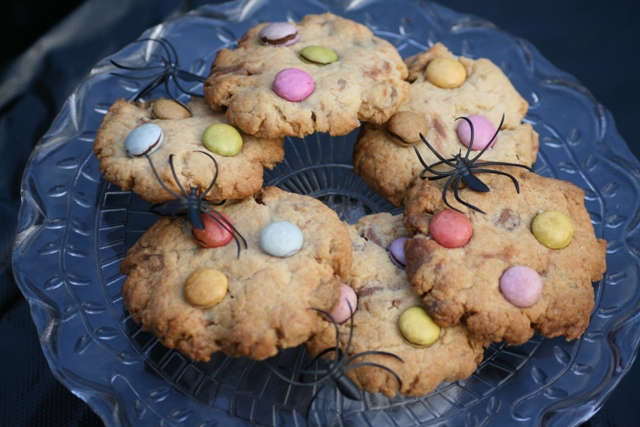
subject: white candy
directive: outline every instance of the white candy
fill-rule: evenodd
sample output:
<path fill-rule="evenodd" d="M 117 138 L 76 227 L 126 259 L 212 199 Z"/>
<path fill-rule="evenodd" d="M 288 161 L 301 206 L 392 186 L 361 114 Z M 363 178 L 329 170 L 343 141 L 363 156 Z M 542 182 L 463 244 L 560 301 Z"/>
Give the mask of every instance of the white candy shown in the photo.
<path fill-rule="evenodd" d="M 163 142 L 163 131 L 159 126 L 151 123 L 147 123 L 137 128 L 130 132 L 125 141 L 125 148 L 129 156 L 134 157 L 139 157 L 150 154 L 157 150 Z"/>
<path fill-rule="evenodd" d="M 261 250 L 269 255 L 283 258 L 291 256 L 298 252 L 302 247 L 304 238 L 302 233 L 296 225 L 287 221 L 274 221 L 262 229 L 259 242 Z"/>

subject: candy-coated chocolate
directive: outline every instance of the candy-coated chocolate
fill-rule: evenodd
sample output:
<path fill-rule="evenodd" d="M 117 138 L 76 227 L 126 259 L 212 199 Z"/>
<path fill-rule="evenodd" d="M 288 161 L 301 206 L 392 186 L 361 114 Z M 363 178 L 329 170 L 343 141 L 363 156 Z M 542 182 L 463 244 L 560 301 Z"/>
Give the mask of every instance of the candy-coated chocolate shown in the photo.
<path fill-rule="evenodd" d="M 450 89 L 458 87 L 466 80 L 467 76 L 466 70 L 462 64 L 455 59 L 446 57 L 438 57 L 429 62 L 425 71 L 427 80 L 433 84 L 441 88 Z"/>
<path fill-rule="evenodd" d="M 219 123 L 208 126 L 203 133 L 202 140 L 205 147 L 212 152 L 222 156 L 231 157 L 236 155 L 241 151 L 243 144 L 243 138 L 237 129 L 225 123 Z"/>
<path fill-rule="evenodd" d="M 269 255 L 283 258 L 291 256 L 298 252 L 303 247 L 304 238 L 300 229 L 293 223 L 286 221 L 275 221 L 264 227 L 260 234 L 259 243 L 261 250 Z"/>
<path fill-rule="evenodd" d="M 464 246 L 468 242 L 472 235 L 473 229 L 472 223 L 468 217 L 462 213 L 451 209 L 446 209 L 437 213 L 431 220 L 429 227 L 430 234 L 432 239 L 442 246 L 448 248 L 458 248 Z"/>
<path fill-rule="evenodd" d="M 300 69 L 294 68 L 286 68 L 277 73 L 274 79 L 272 88 L 277 95 L 286 100 L 294 102 L 299 102 L 309 97 L 314 91 L 315 87 L 313 79 L 308 73 Z"/>
<path fill-rule="evenodd" d="M 132 157 L 139 157 L 150 154 L 157 150 L 162 144 L 164 135 L 162 130 L 158 125 L 151 123 L 147 123 L 136 128 L 129 133 L 125 140 L 125 148 L 128 155 Z"/>
<path fill-rule="evenodd" d="M 416 306 L 406 309 L 400 316 L 398 322 L 398 327 L 401 334 L 409 343 L 417 347 L 426 347 L 431 345 L 436 342 L 440 335 L 441 328 L 433 320 L 428 314 L 424 308 Z"/>
<path fill-rule="evenodd" d="M 339 59 L 337 53 L 330 49 L 320 46 L 310 45 L 312 46 L 307 46 L 300 51 L 300 55 L 303 60 L 307 62 L 319 65 L 326 65 L 335 62 Z"/>
<path fill-rule="evenodd" d="M 506 270 L 501 277 L 499 282 L 500 290 L 506 300 L 517 307 L 524 308 L 532 306 L 539 300 L 542 293 L 542 280 L 539 274 L 534 270 L 529 267 L 521 265 L 517 265 Z"/>
<path fill-rule="evenodd" d="M 421 141 L 420 134 L 426 137 L 428 130 L 427 122 L 424 116 L 417 113 L 408 111 L 401 111 L 394 114 L 390 119 L 387 126 L 388 134 L 392 137 L 392 141 L 397 144 L 404 147 L 410 146 L 416 144 Z"/>
<path fill-rule="evenodd" d="M 200 307 L 210 307 L 219 303 L 226 295 L 228 288 L 228 279 L 223 273 L 217 270 L 204 268 L 195 271 L 188 276 L 184 286 L 183 293 L 186 300 L 192 305 Z"/>
<path fill-rule="evenodd" d="M 460 120 L 456 130 L 459 140 L 465 147 L 469 147 L 472 143 L 471 150 L 483 150 L 488 144 L 489 148 L 494 146 L 497 140 L 496 129 L 494 125 L 485 117 L 480 115 L 471 115 L 466 117 L 472 123 L 474 132 L 473 141 L 471 139 L 471 127 L 467 121 L 462 119 Z"/>
<path fill-rule="evenodd" d="M 265 26 L 260 30 L 259 35 L 261 43 L 266 45 L 281 46 L 289 46 L 295 44 L 299 39 L 299 35 L 297 29 L 294 25 L 284 22 L 276 22 Z"/>
<path fill-rule="evenodd" d="M 226 228 L 208 215 L 204 214 L 201 214 L 204 224 L 204 229 L 200 230 L 192 227 L 192 233 L 195 240 L 198 245 L 205 248 L 215 248 L 224 246 L 230 242 L 233 237 L 232 230 L 227 226 Z M 218 214 L 226 219 L 231 224 L 230 218 L 225 213 L 219 212 Z"/>
<path fill-rule="evenodd" d="M 187 107 L 175 101 L 167 99 L 160 99 L 153 102 L 152 107 L 152 112 L 155 118 L 163 120 L 178 119 L 183 119 L 188 118 L 192 116 L 192 114 Z"/>
<path fill-rule="evenodd" d="M 357 307 L 357 296 L 354 290 L 349 286 L 343 283 L 341 285 L 341 292 L 338 304 L 331 313 L 331 315 L 336 322 L 336 323 L 341 324 L 348 320 L 355 311 Z"/>
<path fill-rule="evenodd" d="M 573 225 L 569 217 L 560 211 L 554 210 L 548 210 L 540 213 L 535 217 L 531 225 L 531 231 L 538 241 L 543 245 L 551 249 L 562 249 L 569 245 L 572 239 L 574 231 Z"/>
<path fill-rule="evenodd" d="M 408 237 L 402 237 L 397 239 L 392 242 L 389 248 L 389 256 L 394 265 L 404 270 L 406 266 L 406 260 L 404 248 L 404 244 L 408 239 Z"/>

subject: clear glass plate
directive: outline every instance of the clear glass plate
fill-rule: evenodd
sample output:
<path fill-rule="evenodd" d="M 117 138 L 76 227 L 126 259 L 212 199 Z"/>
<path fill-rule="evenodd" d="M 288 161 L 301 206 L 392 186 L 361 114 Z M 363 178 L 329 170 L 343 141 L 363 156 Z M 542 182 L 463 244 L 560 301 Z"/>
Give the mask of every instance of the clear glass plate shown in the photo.
<path fill-rule="evenodd" d="M 423 50 L 440 40 L 456 54 L 490 58 L 500 66 L 531 105 L 527 119 L 540 135 L 541 149 L 535 168 L 538 173 L 571 181 L 586 190 L 586 203 L 598 236 L 608 240 L 608 269 L 603 281 L 595 284 L 596 304 L 587 333 L 579 340 L 547 339 L 537 336 L 522 346 L 491 345 L 477 371 L 465 381 L 441 385 L 431 394 L 418 398 L 389 398 L 365 393 L 362 402 L 345 400 L 331 388 L 322 391 L 321 406 L 312 408 L 311 419 L 324 408 L 336 413 L 335 425 L 408 426 L 457 425 L 576 425 L 592 415 L 630 367 L 638 348 L 640 291 L 638 285 L 640 167 L 615 130 L 610 114 L 571 76 L 554 68 L 528 43 L 504 33 L 487 22 L 427 2 L 401 1 L 394 2 L 289 0 L 233 2 L 217 6 L 205 6 L 146 31 L 142 37 L 164 37 L 177 49 L 181 68 L 204 77 L 218 49 L 232 46 L 247 29 L 261 21 L 300 20 L 305 14 L 331 11 L 369 26 L 378 35 L 392 42 L 405 57 Z M 72 96 L 33 153 L 21 184 L 23 200 L 13 258 L 16 281 L 29 301 L 45 354 L 56 377 L 87 403 L 110 425 L 246 426 L 305 425 L 305 410 L 317 389 L 290 386 L 272 375 L 263 363 L 215 354 L 209 363 L 195 363 L 162 345 L 132 321 L 123 307 L 119 266 L 128 249 L 155 219 L 136 196 L 103 182 L 92 147 L 96 131 L 110 104 L 120 97 L 131 99 L 144 83 L 111 75 L 117 70 L 108 59 L 131 65 L 157 65 L 162 51 L 157 43 L 143 42 L 131 44 L 115 55 L 100 62 Z M 368 189 L 352 171 L 350 154 L 358 131 L 341 138 L 312 134 L 303 141 L 287 139 L 285 161 L 266 175 L 266 183 L 322 199 L 350 223 L 363 214 L 393 209 Z M 283 351 L 276 363 L 302 367 L 306 357 L 302 348 Z M 200 84 L 191 84 L 188 89 L 201 90 Z"/>

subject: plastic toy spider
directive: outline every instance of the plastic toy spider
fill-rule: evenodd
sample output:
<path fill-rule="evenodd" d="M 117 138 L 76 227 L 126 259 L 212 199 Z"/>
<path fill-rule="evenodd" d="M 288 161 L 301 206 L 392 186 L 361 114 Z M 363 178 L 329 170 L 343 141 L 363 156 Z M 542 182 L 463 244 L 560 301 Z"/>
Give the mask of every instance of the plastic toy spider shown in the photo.
<path fill-rule="evenodd" d="M 492 161 L 482 162 L 478 161 L 496 137 L 504 122 L 504 114 L 495 133 L 485 147 L 473 158 L 469 158 L 473 146 L 474 134 L 473 122 L 465 117 L 460 117 L 455 120 L 463 119 L 470 125 L 470 142 L 464 157 L 461 150 L 451 158 L 446 159 L 435 150 L 421 133 L 420 136 L 422 140 L 439 161 L 430 165 L 426 164 L 416 147 L 414 149 L 420 162 L 425 169 L 420 174 L 420 179 L 437 180 L 447 178 L 442 191 L 443 201 L 449 208 L 459 211 L 448 202 L 446 194 L 452 185 L 455 199 L 463 205 L 485 215 L 485 212 L 460 198 L 459 191 L 461 180 L 471 191 L 482 192 L 490 191 L 489 187 L 473 174 L 488 173 L 506 176 L 511 179 L 518 194 L 520 190 L 517 178 L 505 172 L 486 168 L 490 166 L 514 166 L 533 171 L 533 169 L 525 165 L 505 162 Z M 453 168 L 447 171 L 439 171 L 434 168 L 443 164 Z"/>
<path fill-rule="evenodd" d="M 156 170 L 149 156 L 146 156 L 150 164 L 155 177 L 163 189 L 173 196 L 175 199 L 155 204 L 150 207 L 151 212 L 163 216 L 182 217 L 186 217 L 187 221 L 196 229 L 201 230 L 205 228 L 201 213 L 205 214 L 211 218 L 223 228 L 231 234 L 237 245 L 237 255 L 240 256 L 241 246 L 241 240 L 246 250 L 248 244 L 244 238 L 229 220 L 213 207 L 225 203 L 223 202 L 216 204 L 203 199 L 206 195 L 214 187 L 218 174 L 218 166 L 217 162 L 213 156 L 203 151 L 196 151 L 209 157 L 213 162 L 215 166 L 215 174 L 209 186 L 202 192 L 198 195 L 198 189 L 201 187 L 190 186 L 188 192 L 179 180 L 173 162 L 173 153 L 169 157 L 169 164 L 174 180 L 182 194 L 180 194 L 170 189 L 162 180 Z"/>
<path fill-rule="evenodd" d="M 344 397 L 358 401 L 362 400 L 362 393 L 358 387 L 346 374 L 350 370 L 365 366 L 375 367 L 385 370 L 395 377 L 401 389 L 403 380 L 391 368 L 375 362 L 363 362 L 351 363 L 358 359 L 370 355 L 381 355 L 391 357 L 404 363 L 403 359 L 393 353 L 382 351 L 373 350 L 361 352 L 348 357 L 353 335 L 353 311 L 349 305 L 351 313 L 349 337 L 345 349 L 341 350 L 338 324 L 328 312 L 314 308 L 310 308 L 322 314 L 334 325 L 336 337 L 336 345 L 320 352 L 310 363 L 307 369 L 297 369 L 285 368 L 290 372 L 305 375 L 312 375 L 319 376 L 313 381 L 300 381 L 289 378 L 271 366 L 267 365 L 276 376 L 292 385 L 301 386 L 313 386 L 322 384 L 320 391 L 314 395 L 307 408 L 307 421 L 309 418 L 310 410 L 323 387 L 332 382 Z M 335 357 L 326 363 L 326 368 L 312 370 L 308 368 L 328 353 L 335 353 Z"/>
<path fill-rule="evenodd" d="M 126 79 L 139 80 L 153 79 L 138 92 L 132 100 L 137 101 L 149 94 L 163 83 L 169 97 L 186 108 L 184 104 L 178 101 L 171 93 L 169 89 L 169 81 L 172 79 L 179 90 L 188 95 L 202 97 L 203 95 L 188 91 L 181 85 L 180 80 L 187 82 L 203 82 L 205 78 L 189 72 L 179 69 L 179 65 L 177 53 L 173 45 L 163 38 L 145 38 L 136 41 L 141 42 L 149 41 L 159 43 L 162 47 L 166 56 L 160 56 L 161 65 L 141 67 L 132 67 L 110 60 L 111 63 L 118 68 L 131 71 L 148 71 L 149 74 L 138 76 L 134 76 L 127 74 L 111 73 L 112 75 Z"/>

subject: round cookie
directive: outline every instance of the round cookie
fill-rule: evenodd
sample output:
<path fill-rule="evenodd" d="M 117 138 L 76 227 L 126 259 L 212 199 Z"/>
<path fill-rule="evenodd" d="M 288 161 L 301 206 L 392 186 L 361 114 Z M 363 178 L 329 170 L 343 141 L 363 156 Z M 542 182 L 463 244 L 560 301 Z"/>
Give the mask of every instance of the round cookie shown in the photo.
<path fill-rule="evenodd" d="M 188 105 L 188 110 L 173 101 L 162 99 L 141 103 L 118 100 L 110 108 L 99 127 L 94 144 L 94 152 L 100 162 L 100 170 L 106 180 L 125 190 L 132 190 L 148 203 L 158 203 L 174 199 L 159 183 L 153 173 L 146 156 L 133 157 L 127 153 L 126 141 L 130 134 L 144 126 L 162 130 L 162 141 L 149 156 L 163 182 L 174 192 L 181 192 L 176 184 L 169 165 L 169 156 L 173 153 L 175 170 L 182 186 L 189 191 L 191 186 L 199 187 L 199 193 L 205 190 L 213 180 L 216 172 L 214 163 L 208 157 L 196 151 L 203 151 L 215 157 L 218 165 L 218 173 L 215 185 L 204 198 L 214 202 L 229 199 L 239 199 L 252 195 L 262 188 L 264 167 L 271 169 L 284 158 L 283 139 L 263 139 L 241 134 L 242 148 L 236 155 L 230 156 L 217 154 L 207 149 L 203 142 L 203 135 L 209 126 L 228 123 L 224 115 L 213 111 L 202 99 L 194 98 Z"/>
<path fill-rule="evenodd" d="M 218 208 L 228 216 L 247 242 L 239 257 L 233 242 L 223 247 L 206 249 L 198 245 L 192 236 L 189 224 L 180 219 L 162 218 L 149 229 L 129 251 L 119 267 L 127 277 L 122 290 L 125 306 L 135 321 L 142 323 L 144 329 L 155 334 L 166 347 L 175 348 L 196 361 L 208 361 L 212 352 L 221 351 L 230 356 L 242 356 L 260 360 L 273 356 L 281 349 L 296 346 L 308 340 L 322 323 L 322 316 L 310 307 L 331 311 L 337 303 L 340 295 L 341 277 L 345 277 L 351 265 L 351 243 L 346 225 L 323 203 L 307 196 L 288 193 L 274 187 L 267 187 L 256 195 Z M 304 244 L 296 254 L 286 258 L 270 256 L 261 251 L 259 241 L 261 230 L 274 221 L 290 221 L 300 229 L 304 237 Z M 185 298 L 185 286 L 192 273 L 202 271 L 215 270 L 227 277 L 227 291 L 222 299 L 203 297 L 202 304 Z M 215 284 L 198 282 L 189 285 L 188 296 L 220 292 L 217 279 Z"/>
<path fill-rule="evenodd" d="M 413 148 L 417 148 L 427 164 L 433 164 L 439 160 L 419 138 L 420 132 L 444 158 L 450 158 L 461 151 L 465 153 L 467 149 L 459 140 L 457 128 L 464 122 L 456 118 L 477 115 L 484 117 L 497 128 L 504 114 L 505 120 L 494 145 L 482 155 L 482 161 L 500 161 L 531 166 L 535 161 L 539 145 L 538 136 L 529 123 L 522 123 L 529 104 L 523 99 L 500 69 L 488 59 L 481 58 L 476 60 L 464 57 L 455 57 L 441 43 L 436 43 L 430 50 L 406 59 L 409 69 L 409 79 L 412 83 L 407 98 L 398 106 L 397 111 L 386 124 L 363 123 L 354 151 L 353 161 L 355 171 L 371 189 L 386 199 L 395 206 L 402 206 L 406 189 L 414 184 L 423 168 Z M 466 75 L 459 85 L 451 87 L 439 87 L 428 79 L 425 71 L 435 59 L 447 59 L 456 63 L 466 70 Z M 402 115 L 404 120 L 397 120 L 396 115 Z M 472 151 L 471 156 L 478 152 Z"/>
<path fill-rule="evenodd" d="M 473 373 L 482 359 L 484 351 L 483 342 L 471 337 L 465 327 L 461 325 L 448 328 L 441 328 L 435 342 L 425 347 L 410 343 L 399 331 L 399 322 L 407 320 L 409 328 L 421 320 L 405 316 L 417 308 L 422 311 L 422 301 L 411 289 L 403 270 L 395 266 L 389 258 L 388 249 L 397 238 L 408 235 L 402 224 L 402 216 L 382 213 L 363 217 L 357 224 L 350 227 L 353 250 L 353 264 L 346 282 L 355 290 L 358 297 L 357 308 L 354 313 L 354 327 L 350 350 L 347 357 L 371 350 L 390 352 L 400 357 L 403 361 L 384 355 L 372 355 L 356 359 L 354 363 L 363 361 L 377 363 L 392 369 L 403 380 L 401 389 L 394 375 L 382 369 L 373 367 L 359 367 L 346 373 L 361 388 L 372 393 L 381 392 L 390 397 L 399 392 L 406 395 L 418 396 L 429 393 L 443 381 L 457 381 Z M 319 354 L 323 349 L 336 347 L 335 328 L 325 320 L 325 328 L 305 345 L 312 355 Z M 351 325 L 348 319 L 339 326 L 341 348 L 346 348 Z M 405 333 L 411 339 L 417 340 L 408 329 Z"/>
<path fill-rule="evenodd" d="M 415 235 L 406 244 L 407 276 L 415 292 L 422 297 L 427 310 L 438 324 L 446 327 L 462 323 L 474 334 L 497 342 L 502 340 L 515 345 L 524 343 L 537 331 L 548 337 L 564 336 L 570 340 L 581 336 L 587 327 L 594 304 L 593 282 L 601 279 L 606 267 L 606 241 L 595 238 L 594 229 L 584 203 L 584 191 L 569 182 L 543 177 L 518 167 L 494 167 L 498 171 L 508 173 L 517 179 L 521 190 L 518 195 L 511 179 L 505 176 L 486 173 L 476 175 L 491 189 L 483 194 L 463 188 L 459 190 L 461 199 L 484 210 L 486 215 L 467 208 L 450 197 L 450 204 L 471 219 L 472 236 L 465 245 L 455 248 L 446 248 L 431 238 L 429 230 L 432 217 L 445 209 L 441 189 L 424 180 L 410 189 L 405 200 L 404 225 Z M 560 212 L 571 221 L 574 233 L 568 245 L 562 249 L 552 249 L 539 242 L 530 227 L 539 213 L 551 210 Z M 529 267 L 523 270 L 511 269 L 517 266 Z"/>
<path fill-rule="evenodd" d="M 307 15 L 300 22 L 289 24 L 297 29 L 297 42 L 274 45 L 262 43 L 260 34 L 275 24 L 263 23 L 250 29 L 239 41 L 236 50 L 223 49 L 218 52 L 204 86 L 205 99 L 216 111 L 225 111 L 230 123 L 248 134 L 269 138 L 287 136 L 303 137 L 316 131 L 327 132 L 333 135 L 344 135 L 358 127 L 361 121 L 384 123 L 407 94 L 407 68 L 395 48 L 387 41 L 375 36 L 366 26 L 330 13 L 316 15 Z M 274 88 L 274 79 L 283 70 L 296 75 L 295 79 L 287 79 L 291 89 L 283 92 L 280 78 Z"/>

